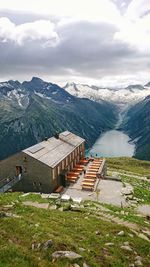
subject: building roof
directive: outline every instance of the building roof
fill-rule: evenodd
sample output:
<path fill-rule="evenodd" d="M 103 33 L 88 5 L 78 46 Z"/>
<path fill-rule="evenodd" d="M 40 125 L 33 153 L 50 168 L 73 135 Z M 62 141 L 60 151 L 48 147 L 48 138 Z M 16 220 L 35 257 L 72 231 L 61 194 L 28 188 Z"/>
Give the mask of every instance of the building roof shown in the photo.
<path fill-rule="evenodd" d="M 54 137 L 50 138 L 46 141 L 42 141 L 42 142 L 23 150 L 23 152 L 30 156 L 47 165 L 53 168 L 58 164 L 68 155 L 78 146 L 84 142 L 85 140 L 74 134 L 70 132 L 66 131 L 59 135 L 59 139 L 58 139 Z"/>

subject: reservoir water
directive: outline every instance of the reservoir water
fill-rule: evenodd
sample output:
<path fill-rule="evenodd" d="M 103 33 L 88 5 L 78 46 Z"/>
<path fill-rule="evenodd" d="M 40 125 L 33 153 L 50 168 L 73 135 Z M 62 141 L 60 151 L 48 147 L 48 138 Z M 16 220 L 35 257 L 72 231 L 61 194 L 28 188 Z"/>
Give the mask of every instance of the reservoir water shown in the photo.
<path fill-rule="evenodd" d="M 116 130 L 110 130 L 105 133 L 98 138 L 95 143 L 92 147 L 87 153 L 89 157 L 89 155 L 101 157 L 119 157 L 123 156 L 132 157 L 134 153 L 135 148 L 135 144 L 132 142 L 128 142 L 131 141 L 128 135 L 120 131 Z"/>

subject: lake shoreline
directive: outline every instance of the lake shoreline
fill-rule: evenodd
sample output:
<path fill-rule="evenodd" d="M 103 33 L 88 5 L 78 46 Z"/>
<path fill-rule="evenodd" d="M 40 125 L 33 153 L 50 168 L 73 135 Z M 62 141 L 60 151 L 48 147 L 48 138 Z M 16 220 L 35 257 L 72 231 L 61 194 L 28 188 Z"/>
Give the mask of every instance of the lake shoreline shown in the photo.
<path fill-rule="evenodd" d="M 129 157 L 133 157 L 136 149 L 136 144 L 128 135 L 128 134 L 123 131 L 116 129 L 116 126 L 114 129 L 110 130 L 107 131 L 101 134 L 100 135 L 97 139 L 93 145 L 90 149 L 86 150 L 86 156 L 103 157 L 125 157 L 125 156 Z"/>

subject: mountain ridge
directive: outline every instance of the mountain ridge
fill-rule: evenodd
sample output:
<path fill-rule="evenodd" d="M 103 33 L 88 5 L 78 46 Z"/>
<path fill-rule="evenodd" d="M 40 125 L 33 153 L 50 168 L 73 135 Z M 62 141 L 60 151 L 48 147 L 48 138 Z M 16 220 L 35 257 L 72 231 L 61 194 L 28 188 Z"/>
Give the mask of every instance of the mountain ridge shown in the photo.
<path fill-rule="evenodd" d="M 71 94 L 78 97 L 83 98 L 81 97 L 86 97 L 92 100 L 99 102 L 102 100 L 108 101 L 115 104 L 119 105 L 128 106 L 135 104 L 139 101 L 143 99 L 148 95 L 150 95 L 150 84 L 149 82 L 149 87 L 138 84 L 134 85 L 130 85 L 124 88 L 111 88 L 94 86 L 90 86 L 86 84 L 67 83 L 64 87 L 65 90 Z"/>
<path fill-rule="evenodd" d="M 7 83 L 0 83 L 0 145 L 1 149 L 0 160 L 25 148 L 43 140 L 47 136 L 49 137 L 54 135 L 57 131 L 59 132 L 67 129 L 79 135 L 87 140 L 87 147 L 91 146 L 99 135 L 99 133 L 113 128 L 117 119 L 116 107 L 105 101 L 97 103 L 86 98 L 82 99 L 71 95 L 58 85 L 46 82 L 36 77 L 34 77 L 31 81 L 20 83 L 17 81 L 10 81 Z"/>

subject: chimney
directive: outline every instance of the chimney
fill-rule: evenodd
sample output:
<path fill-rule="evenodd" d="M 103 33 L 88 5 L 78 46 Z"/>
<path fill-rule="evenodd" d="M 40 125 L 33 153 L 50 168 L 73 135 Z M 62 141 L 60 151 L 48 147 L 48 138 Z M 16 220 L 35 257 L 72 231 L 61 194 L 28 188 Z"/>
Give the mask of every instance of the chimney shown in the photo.
<path fill-rule="evenodd" d="M 57 131 L 54 136 L 56 139 L 59 139 L 59 133 Z"/>

